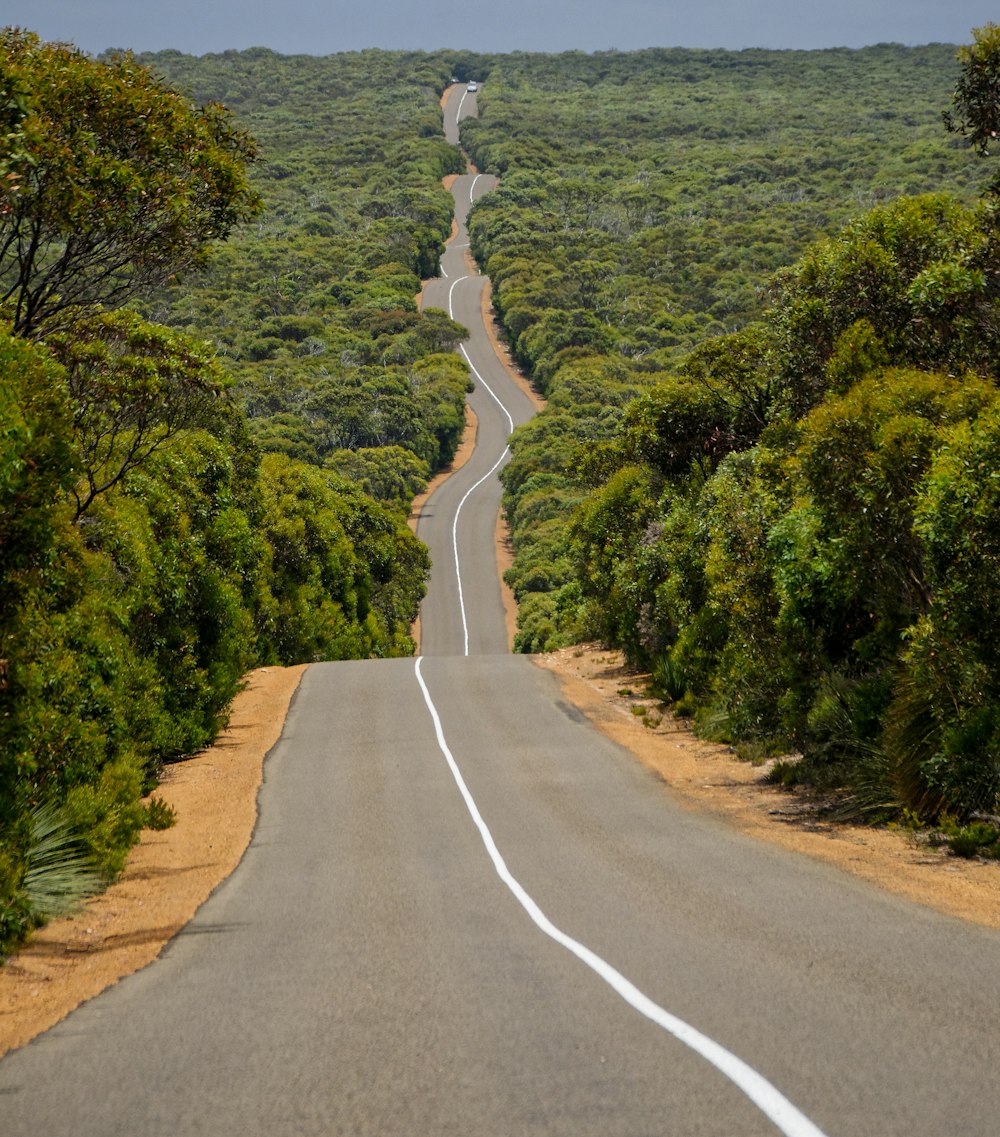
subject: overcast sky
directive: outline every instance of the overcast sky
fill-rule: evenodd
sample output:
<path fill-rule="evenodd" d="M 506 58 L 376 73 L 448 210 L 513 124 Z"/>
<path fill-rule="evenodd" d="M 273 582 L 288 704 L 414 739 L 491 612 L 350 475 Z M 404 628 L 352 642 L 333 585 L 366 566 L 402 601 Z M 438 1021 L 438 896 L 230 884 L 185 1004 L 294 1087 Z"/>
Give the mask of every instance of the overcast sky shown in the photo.
<path fill-rule="evenodd" d="M 969 42 L 971 29 L 1000 18 L 1000 6 L 993 0 L 743 0 L 437 0 L 161 0 L 0 0 L 0 24 L 28 27 L 47 39 L 70 41 L 92 54 L 111 47 L 151 50 L 175 48 L 194 55 L 261 45 L 283 53 L 325 54 L 371 47 L 402 49 L 467 48 L 491 52 L 632 49 L 651 46 L 812 48 L 890 43 Z"/>

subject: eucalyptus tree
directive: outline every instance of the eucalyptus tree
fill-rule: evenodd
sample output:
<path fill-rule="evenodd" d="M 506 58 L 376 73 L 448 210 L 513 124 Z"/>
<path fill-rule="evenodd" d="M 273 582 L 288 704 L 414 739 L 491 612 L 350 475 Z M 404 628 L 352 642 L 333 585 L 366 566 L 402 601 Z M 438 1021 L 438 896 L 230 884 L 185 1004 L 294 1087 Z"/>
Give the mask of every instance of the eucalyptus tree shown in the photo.
<path fill-rule="evenodd" d="M 9 172 L 16 187 L 6 194 L 0 220 L 0 297 L 17 334 L 38 335 L 101 307 L 118 307 L 139 292 L 203 262 L 210 244 L 256 214 L 260 200 L 247 181 L 246 165 L 256 157 L 256 145 L 221 105 L 198 106 L 163 83 L 127 53 L 96 61 L 68 44 L 43 43 L 36 35 L 13 28 L 0 32 L 0 65 L 8 104 L 24 105 L 19 154 L 14 155 Z"/>
<path fill-rule="evenodd" d="M 973 30 L 974 42 L 961 48 L 958 57 L 963 69 L 954 91 L 952 101 L 953 109 L 944 112 L 944 121 L 949 130 L 966 136 L 974 148 L 983 156 L 988 155 L 1000 136 L 1000 26 L 992 22 Z M 991 189 L 994 194 L 1000 193 L 1000 173 L 993 178 Z"/>

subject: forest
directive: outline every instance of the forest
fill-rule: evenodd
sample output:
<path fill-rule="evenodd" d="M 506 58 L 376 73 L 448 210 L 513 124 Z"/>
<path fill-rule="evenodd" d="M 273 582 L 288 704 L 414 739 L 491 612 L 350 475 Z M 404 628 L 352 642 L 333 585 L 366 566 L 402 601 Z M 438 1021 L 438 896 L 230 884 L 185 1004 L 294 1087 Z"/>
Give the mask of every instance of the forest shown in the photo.
<path fill-rule="evenodd" d="M 1000 31 L 990 25 L 959 56 L 944 46 L 783 55 L 660 53 L 576 59 L 564 70 L 548 59 L 497 65 L 480 96 L 481 118 L 463 128 L 463 142 L 481 168 L 503 174 L 501 188 L 475 209 L 469 229 L 513 352 L 549 400 L 547 409 L 514 437 L 504 502 L 517 556 L 508 576 L 520 604 L 518 648 L 534 652 L 595 637 L 652 672 L 655 691 L 703 736 L 728 743 L 750 761 L 778 758 L 768 777 L 831 794 L 839 815 L 910 824 L 933 823 L 956 852 L 1000 855 L 1000 691 L 996 649 L 997 305 L 997 174 L 984 159 L 1000 124 Z"/>
<path fill-rule="evenodd" d="M 341 62 L 280 60 L 265 51 L 196 62 L 171 55 L 154 68 L 128 55 L 97 60 L 14 29 L 0 37 L 3 151 L 0 155 L 0 371 L 0 956 L 31 930 L 118 874 L 141 828 L 172 823 L 153 789 L 163 765 L 198 751 L 215 737 L 248 670 L 255 666 L 413 653 L 411 630 L 429 570 L 427 553 L 405 524 L 410 502 L 432 472 L 450 459 L 463 428 L 467 371 L 452 350 L 464 331 L 441 313 L 416 313 L 421 276 L 433 273 L 452 218 L 441 179 L 460 159 L 442 140 L 439 98 L 448 66 L 386 56 Z M 373 80 L 396 91 L 391 114 L 365 104 Z"/>
<path fill-rule="evenodd" d="M 652 671 L 660 695 L 707 736 L 729 741 L 751 760 L 781 754 L 775 777 L 834 788 L 859 816 L 927 820 L 949 826 L 957 850 L 997 846 L 998 743 L 994 548 L 996 235 L 991 167 L 979 157 L 996 130 L 998 33 L 986 28 L 958 60 L 952 45 L 815 52 L 654 51 L 546 56 L 366 51 L 322 58 L 250 52 L 89 56 L 11 29 L 0 37 L 0 422 L 0 956 L 34 927 L 119 872 L 140 828 L 172 821 L 152 791 L 160 771 L 213 739 L 246 672 L 254 666 L 413 652 L 409 634 L 430 565 L 405 521 L 413 497 L 453 456 L 462 431 L 469 371 L 454 350 L 465 332 L 443 312 L 419 310 L 420 281 L 435 274 L 452 213 L 441 179 L 464 169 L 465 156 L 443 140 L 440 96 L 451 81 L 481 80 L 480 117 L 462 124 L 463 149 L 501 184 L 471 214 L 472 242 L 511 349 L 549 404 L 514 440 L 504 499 L 517 557 L 509 578 L 520 603 L 519 650 L 536 651 L 597 637 Z"/>

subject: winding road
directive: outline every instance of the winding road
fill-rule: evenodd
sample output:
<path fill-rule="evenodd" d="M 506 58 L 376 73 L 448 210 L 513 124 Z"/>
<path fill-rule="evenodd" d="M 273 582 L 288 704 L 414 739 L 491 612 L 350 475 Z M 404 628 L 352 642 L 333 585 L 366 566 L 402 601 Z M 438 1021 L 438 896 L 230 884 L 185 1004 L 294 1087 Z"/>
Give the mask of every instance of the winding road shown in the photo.
<path fill-rule="evenodd" d="M 456 232 L 441 260 L 441 276 L 424 286 L 423 307 L 439 307 L 470 330 L 470 337 L 459 349 L 470 368 L 476 385 L 468 400 L 477 420 L 476 446 L 468 463 L 440 486 L 421 510 L 416 533 L 429 547 L 434 571 L 421 610 L 420 651 L 426 656 L 507 654 L 509 647 L 493 537 L 502 493 L 496 474 L 507 458 L 507 440 L 514 427 L 530 419 L 535 410 L 529 397 L 513 382 L 498 357 L 484 326 L 482 306 L 485 281 L 476 271 L 468 251 L 467 215 L 475 198 L 495 188 L 494 178 L 473 173 L 458 177 L 451 186 L 455 204 Z M 448 118 L 448 137 L 457 142 L 454 117 Z M 464 92 L 453 104 L 473 99 Z"/>
<path fill-rule="evenodd" d="M 507 651 L 492 540 L 507 433 L 531 413 L 526 398 L 491 354 L 480 316 L 480 288 L 463 252 L 467 204 L 492 183 L 471 173 L 454 183 L 459 230 L 425 302 L 449 309 L 472 333 L 464 347 L 476 377 L 477 446 L 472 459 L 431 497 L 418 528 L 432 550 L 435 572 L 422 614 L 422 658 L 314 665 L 308 670 L 266 771 L 256 834 L 242 863 L 156 963 L 115 986 L 0 1063 L 0 1133 L 5 1137 L 447 1137 L 945 1137 L 994 1137 L 1000 1130 L 999 936 L 895 899 L 832 869 L 756 843 L 676 805 L 662 785 L 564 703 L 553 676 Z M 449 130 L 475 100 L 457 88 L 446 106 Z"/>

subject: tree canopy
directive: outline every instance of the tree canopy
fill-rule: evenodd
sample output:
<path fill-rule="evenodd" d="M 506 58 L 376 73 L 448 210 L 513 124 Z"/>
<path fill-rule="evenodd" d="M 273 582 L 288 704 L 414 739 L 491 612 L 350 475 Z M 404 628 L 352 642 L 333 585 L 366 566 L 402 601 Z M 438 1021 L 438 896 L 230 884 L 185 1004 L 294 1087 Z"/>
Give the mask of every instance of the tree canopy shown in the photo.
<path fill-rule="evenodd" d="M 974 30 L 974 43 L 961 48 L 958 56 L 962 66 L 961 73 L 952 97 L 952 108 L 943 112 L 947 128 L 968 138 L 971 145 L 983 156 L 988 155 L 1000 135 L 1000 26 L 990 23 Z M 996 176 L 992 184 L 993 192 L 1000 192 Z"/>
<path fill-rule="evenodd" d="M 417 270 L 434 263 L 447 217 L 434 192 L 394 196 L 407 210 L 373 210 L 374 237 L 352 223 L 336 256 L 315 229 L 307 236 L 312 267 L 299 278 L 294 240 L 282 241 L 279 201 L 250 229 L 265 199 L 247 169 L 259 146 L 223 107 L 187 97 L 128 54 L 93 60 L 69 47 L 10 30 L 0 37 L 0 282 L 7 296 L 0 310 L 0 918 L 0 955 L 55 910 L 38 850 L 49 833 L 91 868 L 87 882 L 114 877 L 150 813 L 141 802 L 165 762 L 180 760 L 213 740 L 249 667 L 413 652 L 410 633 L 429 568 L 426 551 L 403 521 L 410 502 L 434 464 L 448 460 L 461 431 L 468 371 L 449 351 L 463 331 L 442 313 L 416 314 Z M 164 322 L 167 294 L 192 311 L 191 281 L 212 279 L 209 252 L 220 260 L 224 299 L 197 299 L 198 319 Z M 344 140 L 377 182 L 385 156 L 358 136 Z M 216 240 L 235 230 L 253 252 L 242 261 Z M 248 333 L 245 350 L 227 353 L 226 326 Z M 430 91 L 417 109 L 434 126 L 441 111 Z M 331 334 L 323 315 L 327 308 L 351 315 Z M 248 302 L 247 272 L 258 282 L 261 309 Z M 260 454 L 268 434 L 285 453 Z M 249 426 L 244 405 L 266 422 Z M 262 245 L 253 234 L 275 226 Z M 302 295 L 326 304 L 294 303 Z"/>
<path fill-rule="evenodd" d="M 69 45 L 43 43 L 33 34 L 8 28 L 0 37 L 0 51 L 8 109 L 24 107 L 18 150 L 8 160 L 16 189 L 6 195 L 6 208 L 0 216 L 0 297 L 17 333 L 30 334 L 65 323 L 101 306 L 115 306 L 142 291 L 202 262 L 211 243 L 257 213 L 260 201 L 246 180 L 245 165 L 256 156 L 256 144 L 221 105 L 197 106 L 164 85 L 127 53 L 97 62 Z"/>

